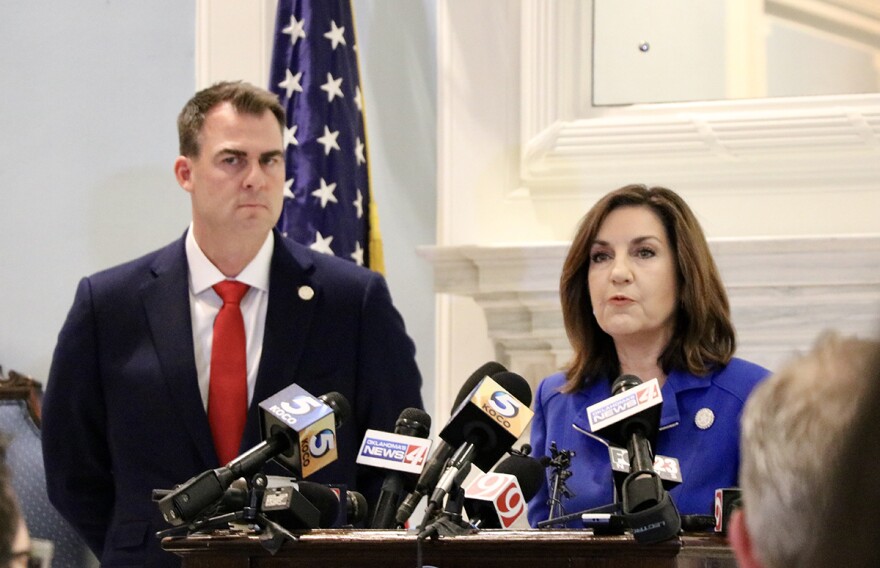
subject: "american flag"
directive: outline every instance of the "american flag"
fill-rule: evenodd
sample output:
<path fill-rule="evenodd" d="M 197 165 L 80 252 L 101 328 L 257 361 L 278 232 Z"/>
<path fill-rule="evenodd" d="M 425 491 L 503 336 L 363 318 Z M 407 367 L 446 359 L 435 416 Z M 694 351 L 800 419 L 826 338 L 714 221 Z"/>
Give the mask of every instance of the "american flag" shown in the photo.
<path fill-rule="evenodd" d="M 323 253 L 335 255 L 381 271 L 381 244 L 370 192 L 367 145 L 365 129 L 363 95 L 360 84 L 352 9 L 349 0 L 279 0 L 277 13 L 269 88 L 278 95 L 287 112 L 287 126 L 284 133 L 286 160 L 285 200 L 278 226 L 281 232 L 297 241 Z"/>

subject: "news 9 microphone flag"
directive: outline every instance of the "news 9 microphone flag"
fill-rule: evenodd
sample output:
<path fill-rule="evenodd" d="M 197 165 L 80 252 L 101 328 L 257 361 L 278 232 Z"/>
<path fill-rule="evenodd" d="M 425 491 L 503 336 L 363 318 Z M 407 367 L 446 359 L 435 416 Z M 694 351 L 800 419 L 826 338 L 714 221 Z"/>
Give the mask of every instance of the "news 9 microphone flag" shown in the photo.
<path fill-rule="evenodd" d="M 276 430 L 296 432 L 296 438 L 290 450 L 275 456 L 276 460 L 304 479 L 337 459 L 337 449 L 335 427 L 336 418 L 332 408 L 297 385 L 293 384 L 260 403 L 261 413 L 261 429 L 264 440 L 270 438 Z"/>
<path fill-rule="evenodd" d="M 479 529 L 528 529 L 529 525 L 526 514 L 527 504 L 537 493 L 544 481 L 544 468 L 538 460 L 527 456 L 514 454 L 499 463 L 494 471 L 477 477 L 465 490 L 464 505 L 471 523 Z"/>

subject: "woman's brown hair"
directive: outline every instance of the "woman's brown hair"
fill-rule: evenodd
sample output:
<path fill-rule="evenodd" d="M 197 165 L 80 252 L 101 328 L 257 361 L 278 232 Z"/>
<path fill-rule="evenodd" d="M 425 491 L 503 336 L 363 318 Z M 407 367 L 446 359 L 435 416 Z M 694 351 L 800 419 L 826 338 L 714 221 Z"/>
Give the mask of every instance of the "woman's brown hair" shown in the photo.
<path fill-rule="evenodd" d="M 588 285 L 591 247 L 602 224 L 610 212 L 621 207 L 647 207 L 657 215 L 663 224 L 675 259 L 678 289 L 678 303 L 673 334 L 658 361 L 663 371 L 685 370 L 697 375 L 706 375 L 713 367 L 727 365 L 735 350 L 735 332 L 730 319 L 729 303 L 717 268 L 700 225 L 690 208 L 675 192 L 662 187 L 647 188 L 643 185 L 628 185 L 608 194 L 598 201 L 582 219 L 564 264 L 560 281 L 560 294 L 565 328 L 575 354 L 566 372 L 567 383 L 563 392 L 576 392 L 585 384 L 601 377 L 615 378 L 621 371 L 613 339 L 600 328 L 594 316 Z"/>

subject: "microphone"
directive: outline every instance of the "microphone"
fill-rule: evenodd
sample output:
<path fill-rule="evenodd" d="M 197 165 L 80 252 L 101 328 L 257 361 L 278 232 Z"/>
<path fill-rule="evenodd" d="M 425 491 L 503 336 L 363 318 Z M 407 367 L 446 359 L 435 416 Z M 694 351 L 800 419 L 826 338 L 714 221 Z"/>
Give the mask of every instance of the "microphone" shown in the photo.
<path fill-rule="evenodd" d="M 369 509 L 366 499 L 362 494 L 356 491 L 348 489 L 348 485 L 331 483 L 326 485 L 333 491 L 335 498 L 335 508 L 336 506 L 335 518 L 329 528 L 345 528 L 358 523 L 362 523 L 367 517 Z"/>
<path fill-rule="evenodd" d="M 403 527 L 423 497 L 433 491 L 444 469 L 445 464 L 456 448 L 441 439 L 435 448 L 434 452 L 422 471 L 415 488 L 403 501 L 397 511 L 395 519 L 398 526 Z M 454 414 L 457 409 L 485 377 L 508 371 L 501 363 L 490 361 L 478 368 L 463 384 L 454 402 L 451 414 Z"/>
<path fill-rule="evenodd" d="M 654 460 L 651 444 L 657 433 L 662 402 L 658 380 L 654 379 L 646 383 L 632 375 L 622 375 L 612 384 L 612 397 L 587 409 L 593 431 L 598 431 L 593 418 L 601 418 L 603 411 L 615 420 L 605 420 L 602 430 L 612 443 L 623 441 L 626 446 L 630 462 L 630 472 L 622 484 L 623 515 L 638 542 L 645 543 L 659 542 L 674 537 L 681 529 L 681 518 L 667 491 L 663 488 L 661 479 L 653 467 Z"/>
<path fill-rule="evenodd" d="M 267 403 L 274 402 L 284 413 L 283 419 L 278 413 L 272 412 L 278 419 L 262 417 L 264 441 L 222 467 L 206 471 L 181 484 L 159 500 L 158 505 L 166 522 L 174 526 L 188 524 L 199 518 L 218 502 L 236 479 L 243 477 L 248 479 L 261 470 L 265 463 L 274 458 L 287 467 L 293 466 L 294 473 L 307 475 L 336 459 L 335 440 L 335 428 L 342 424 L 351 414 L 350 405 L 343 395 L 336 392 L 327 393 L 316 399 L 296 385 L 291 385 L 260 404 L 265 413 Z"/>
<path fill-rule="evenodd" d="M 644 383 L 635 375 L 622 375 L 612 383 L 612 396 L 587 408 L 588 421 L 593 434 L 608 441 L 612 445 L 627 449 L 633 428 L 642 429 L 646 440 L 655 441 L 659 425 L 662 400 L 659 383 L 654 379 Z M 631 460 L 635 458 L 643 462 L 647 457 L 643 454 L 635 455 L 630 449 L 629 454 Z"/>
<path fill-rule="evenodd" d="M 296 384 L 292 384 L 260 403 L 260 423 L 264 440 L 270 440 L 280 434 L 289 442 L 285 448 L 273 456 L 278 462 L 300 478 L 307 477 L 337 459 L 335 428 L 351 415 L 351 408 L 344 396 L 336 392 L 327 393 L 317 399 Z"/>
<path fill-rule="evenodd" d="M 248 485 L 244 478 L 238 478 L 233 481 L 228 489 L 226 489 L 219 501 L 210 510 L 209 516 L 215 516 L 243 510 L 250 503 L 250 498 Z M 152 489 L 152 501 L 157 503 L 165 497 L 173 493 L 174 490 L 164 489 Z M 205 512 L 207 517 L 208 511 Z"/>
<path fill-rule="evenodd" d="M 741 491 L 738 487 L 716 488 L 714 500 L 714 531 L 721 534 L 727 534 L 729 527 L 729 520 L 731 515 L 734 511 L 742 506 Z"/>
<path fill-rule="evenodd" d="M 544 474 L 543 467 L 539 461 L 526 455 L 514 454 L 499 463 L 493 472 L 479 476 L 466 488 L 464 505 L 472 526 L 483 529 L 529 528 L 526 519 L 527 504 L 537 493 L 543 482 Z"/>
<path fill-rule="evenodd" d="M 267 517 L 288 530 L 309 529 L 320 527 L 320 520 L 323 513 L 315 503 L 323 505 L 319 489 L 317 494 L 313 488 L 306 488 L 304 484 L 298 484 L 294 479 L 275 476 L 267 476 L 267 485 L 261 503 L 261 510 Z M 304 494 L 309 492 L 309 498 Z"/>
<path fill-rule="evenodd" d="M 317 483 L 305 481 L 298 481 L 296 484 L 300 492 L 319 512 L 317 528 L 329 528 L 334 526 L 338 515 L 339 505 L 339 501 L 335 492 L 329 487 L 325 485 Z"/>
<path fill-rule="evenodd" d="M 243 510 L 248 505 L 250 498 L 248 485 L 245 479 L 239 478 L 232 482 L 230 486 L 224 493 L 216 508 L 212 513 L 212 516 L 239 511 Z"/>
<path fill-rule="evenodd" d="M 430 433 L 431 418 L 425 411 L 415 408 L 407 408 L 400 415 L 396 423 L 394 434 L 406 439 L 386 440 L 383 446 L 391 451 L 391 460 L 375 460 L 381 463 L 372 463 L 390 469 L 385 477 L 377 503 L 371 525 L 375 529 L 389 529 L 395 527 L 395 515 L 405 492 L 405 477 L 403 472 L 397 470 L 408 461 L 418 468 L 414 473 L 420 473 L 430 444 L 420 445 L 410 444 L 408 438 L 426 439 Z M 372 439 L 370 431 L 367 432 L 357 461 L 362 464 L 361 457 L 370 447 L 368 443 Z"/>
<path fill-rule="evenodd" d="M 354 525 L 358 524 L 364 521 L 368 514 L 368 506 L 366 498 L 360 492 L 354 491 L 347 491 L 346 496 L 346 512 L 347 524 Z"/>
<path fill-rule="evenodd" d="M 466 401 L 459 405 L 455 414 L 440 433 L 441 438 L 452 446 L 459 445 L 450 459 L 431 496 L 424 518 L 429 519 L 455 484 L 461 472 L 472 464 L 486 472 L 509 449 L 531 421 L 533 413 L 528 407 L 531 403 L 532 395 L 529 385 L 521 376 L 510 372 L 504 372 L 484 378 Z"/>

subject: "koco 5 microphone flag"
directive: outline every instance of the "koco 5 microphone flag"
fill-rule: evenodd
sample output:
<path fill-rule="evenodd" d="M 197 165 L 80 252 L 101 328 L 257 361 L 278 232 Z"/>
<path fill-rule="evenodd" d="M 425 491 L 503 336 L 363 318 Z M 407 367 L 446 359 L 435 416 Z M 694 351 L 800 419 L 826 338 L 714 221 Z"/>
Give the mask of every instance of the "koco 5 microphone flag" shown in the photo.
<path fill-rule="evenodd" d="M 456 410 L 449 422 L 440 433 L 440 437 L 452 446 L 459 446 L 467 442 L 474 429 L 486 429 L 487 438 L 498 440 L 490 447 L 484 447 L 473 457 L 473 464 L 487 472 L 505 453 L 526 429 L 534 414 L 528 406 L 528 402 L 520 401 L 491 377 L 485 377 L 471 395 Z M 519 381 L 525 382 L 520 376 Z"/>
<path fill-rule="evenodd" d="M 264 440 L 270 438 L 276 430 L 293 433 L 291 449 L 274 457 L 275 459 L 300 477 L 307 477 L 337 459 L 337 453 L 335 427 L 336 418 L 332 408 L 297 385 L 293 384 L 260 403 L 261 413 L 261 427 Z"/>

